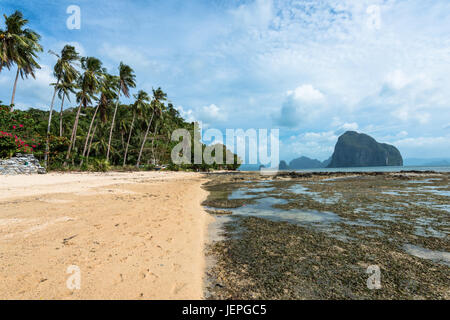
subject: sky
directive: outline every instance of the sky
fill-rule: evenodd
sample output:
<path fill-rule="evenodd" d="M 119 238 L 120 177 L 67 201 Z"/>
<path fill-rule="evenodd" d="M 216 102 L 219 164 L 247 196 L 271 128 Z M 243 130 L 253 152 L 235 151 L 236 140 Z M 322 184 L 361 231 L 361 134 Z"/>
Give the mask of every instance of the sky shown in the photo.
<path fill-rule="evenodd" d="M 405 158 L 450 158 L 450 1 L 446 0 L 256 0 L 248 1 L 222 0 L 106 1 L 100 0 L 80 1 L 0 0 L 0 14 L 10 14 L 19 9 L 30 22 L 29 26 L 41 35 L 44 51 L 40 56 L 41 69 L 35 79 L 19 80 L 16 98 L 18 109 L 34 107 L 48 110 L 52 94 L 52 69 L 56 59 L 47 50 L 59 51 L 67 43 L 74 45 L 82 55 L 100 58 L 109 72 L 116 73 L 120 61 L 130 65 L 137 73 L 137 88 L 151 92 L 152 88 L 161 87 L 186 120 L 202 121 L 203 128 L 232 129 L 280 129 L 280 159 L 289 160 L 301 156 L 324 160 L 331 156 L 338 136 L 349 129 L 369 134 L 379 141 L 395 145 Z M 9 104 L 15 72 L 3 70 L 0 74 L 0 100 Z M 66 23 L 70 15 L 66 10 L 72 4 L 80 7 L 80 29 L 69 29 Z"/>

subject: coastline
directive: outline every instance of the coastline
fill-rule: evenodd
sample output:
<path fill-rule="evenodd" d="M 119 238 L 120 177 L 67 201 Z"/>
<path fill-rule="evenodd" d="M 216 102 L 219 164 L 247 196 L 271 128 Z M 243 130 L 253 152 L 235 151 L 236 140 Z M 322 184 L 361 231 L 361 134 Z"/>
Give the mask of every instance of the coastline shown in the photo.
<path fill-rule="evenodd" d="M 0 176 L 0 244 L 2 248 L 0 263 L 0 299 L 203 299 L 205 263 L 204 249 L 208 224 L 213 219 L 203 209 L 201 202 L 206 199 L 207 191 L 200 187 L 207 181 L 202 174 L 181 172 L 145 172 L 123 173 L 110 172 L 99 174 L 73 173 L 21 176 Z M 66 282 L 71 275 L 66 269 L 72 265 L 79 267 L 81 274 L 81 289 L 68 289 Z"/>
<path fill-rule="evenodd" d="M 204 204 L 209 212 L 223 219 L 221 238 L 208 246 L 207 253 L 215 259 L 216 263 L 208 272 L 210 285 L 208 289 L 209 299 L 286 299 L 291 300 L 314 299 L 449 299 L 447 278 L 450 255 L 448 251 L 448 210 L 449 174 L 432 172 L 362 173 L 357 175 L 353 172 L 325 173 L 282 172 L 275 176 L 267 177 L 254 172 L 217 177 L 211 174 L 211 179 L 205 187 L 211 193 Z M 368 284 L 368 270 L 375 267 L 381 272 L 380 290 L 372 290 Z"/>

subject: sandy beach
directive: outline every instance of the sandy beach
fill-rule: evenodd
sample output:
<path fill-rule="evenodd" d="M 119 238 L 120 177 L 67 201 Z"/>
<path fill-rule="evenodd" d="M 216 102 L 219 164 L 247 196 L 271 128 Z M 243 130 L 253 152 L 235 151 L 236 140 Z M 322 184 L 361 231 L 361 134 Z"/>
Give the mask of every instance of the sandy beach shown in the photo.
<path fill-rule="evenodd" d="M 208 193 L 200 187 L 206 181 L 200 174 L 192 173 L 139 172 L 135 173 L 80 173 L 19 176 L 0 176 L 0 299 L 203 299 L 204 244 L 209 216 L 202 210 L 201 203 Z M 76 267 L 80 272 L 80 290 L 66 283 L 73 278 Z"/>

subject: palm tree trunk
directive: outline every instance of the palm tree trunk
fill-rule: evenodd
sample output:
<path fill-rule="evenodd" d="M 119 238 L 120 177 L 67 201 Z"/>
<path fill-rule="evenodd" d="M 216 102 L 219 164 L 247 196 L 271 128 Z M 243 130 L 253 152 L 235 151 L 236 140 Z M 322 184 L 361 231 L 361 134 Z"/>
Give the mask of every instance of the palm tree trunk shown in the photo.
<path fill-rule="evenodd" d="M 81 112 L 82 103 L 81 101 L 77 112 L 77 114 L 74 123 L 73 130 L 72 128 L 72 133 L 69 147 L 64 164 L 65 167 L 67 165 L 67 161 L 70 157 L 70 155 L 73 145 L 75 144 L 76 136 L 77 129 L 79 117 Z"/>
<path fill-rule="evenodd" d="M 148 134 L 150 130 L 151 125 L 154 115 L 154 110 L 145 134 L 140 150 L 136 165 L 137 168 L 139 168 L 139 166 L 143 150 L 144 146 L 148 136 Z"/>
<path fill-rule="evenodd" d="M 46 169 L 48 165 L 49 143 L 49 138 L 51 126 L 52 115 L 54 102 L 57 90 L 56 87 L 57 87 L 59 83 L 59 79 L 56 84 L 55 88 L 51 103 L 50 108 L 49 116 L 48 121 L 47 131 L 46 140 L 46 147 L 44 157 L 44 165 Z"/>
<path fill-rule="evenodd" d="M 63 95 L 62 99 L 60 115 L 60 137 L 62 137 L 63 133 L 63 108 L 65 95 Z"/>
<path fill-rule="evenodd" d="M 93 140 L 98 124 L 99 123 L 97 123 L 94 128 L 91 139 L 90 140 L 87 153 L 86 158 L 86 164 L 88 164 L 89 156 Z"/>
<path fill-rule="evenodd" d="M 113 116 L 112 123 L 110 131 L 108 146 L 106 158 L 107 162 L 109 159 L 110 150 L 111 144 L 112 136 L 115 120 L 116 115 L 119 104 L 120 94 L 120 89 L 119 89 L 117 101 Z"/>
<path fill-rule="evenodd" d="M 133 117 L 132 121 L 128 138 L 125 150 L 123 164 L 123 168 L 126 165 L 127 155 L 129 147 L 129 145 L 133 129 L 133 127 L 136 115 L 136 111 L 133 112 Z"/>
<path fill-rule="evenodd" d="M 156 165 L 156 161 L 154 153 L 154 141 L 156 137 L 157 129 L 159 122 L 157 122 L 155 126 L 154 134 L 153 137 L 151 146 L 152 152 L 153 164 Z"/>
<path fill-rule="evenodd" d="M 20 69 L 18 66 L 13 89 L 13 91 L 11 101 L 10 111 L 13 111 L 15 96 L 16 90 L 19 74 Z"/>
<path fill-rule="evenodd" d="M 80 168 L 83 164 L 83 159 L 86 153 L 87 148 L 89 139 L 93 124 L 95 120 L 99 107 L 99 105 L 98 104 L 96 108 L 90 124 L 86 138 L 86 139 L 82 155 L 82 158 L 80 164 Z"/>

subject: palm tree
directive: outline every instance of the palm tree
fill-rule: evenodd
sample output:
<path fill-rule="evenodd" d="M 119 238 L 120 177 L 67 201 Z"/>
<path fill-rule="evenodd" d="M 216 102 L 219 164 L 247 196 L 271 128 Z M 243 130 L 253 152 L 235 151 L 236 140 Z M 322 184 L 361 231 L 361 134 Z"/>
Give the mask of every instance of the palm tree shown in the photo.
<path fill-rule="evenodd" d="M 100 103 L 98 112 L 100 120 L 100 129 L 102 129 L 107 122 L 107 110 L 108 104 L 102 103 Z M 90 153 L 95 135 L 95 132 L 96 134 L 99 123 L 98 121 L 95 126 L 89 142 L 88 149 L 86 155 L 86 165 L 88 162 Z"/>
<path fill-rule="evenodd" d="M 28 24 L 28 20 L 23 18 L 23 14 L 19 10 L 9 16 L 4 15 L 6 30 L 0 30 L 0 72 L 3 66 L 5 66 L 9 69 L 15 63 L 17 67 L 17 71 L 13 88 L 11 103 L 11 111 L 13 108 L 19 74 L 22 79 L 26 78 L 30 75 L 35 79 L 35 70 L 40 69 L 40 65 L 36 61 L 37 57 L 37 53 L 43 51 L 42 47 L 39 43 L 40 35 L 28 28 L 23 28 Z"/>
<path fill-rule="evenodd" d="M 166 100 L 167 94 L 162 91 L 161 88 L 155 89 L 157 90 L 152 89 L 153 93 L 153 99 L 150 105 L 151 110 L 152 114 L 145 134 L 142 143 L 137 161 L 136 166 L 138 169 L 139 167 L 141 158 L 144 147 L 145 144 L 147 140 L 148 134 L 150 130 L 153 118 L 156 112 L 158 114 L 162 111 L 161 102 L 162 101 Z"/>
<path fill-rule="evenodd" d="M 110 132 L 109 137 L 106 159 L 108 162 L 111 147 L 111 143 L 112 135 L 114 127 L 115 119 L 118 107 L 121 93 L 123 93 L 125 97 L 129 98 L 129 87 L 133 88 L 136 86 L 135 81 L 135 75 L 133 69 L 127 65 L 126 65 L 121 62 L 119 66 L 119 84 L 117 90 L 117 101 L 114 112 L 112 120 Z"/>
<path fill-rule="evenodd" d="M 58 59 L 55 65 L 53 74 L 57 80 L 56 84 L 53 84 L 55 87 L 50 107 L 46 139 L 46 151 L 44 157 L 45 167 L 47 167 L 49 148 L 49 139 L 51 124 L 53 109 L 54 102 L 57 91 L 57 86 L 63 81 L 68 84 L 72 83 L 79 76 L 79 72 L 74 68 L 73 63 L 79 60 L 79 56 L 74 47 L 67 44 L 62 50 L 60 56 L 52 51 L 48 52 L 58 57 Z"/>
<path fill-rule="evenodd" d="M 67 98 L 70 102 L 70 93 L 75 94 L 75 90 L 77 86 L 75 82 L 70 82 L 62 81 L 62 82 L 54 86 L 57 91 L 58 96 L 61 101 L 60 114 L 60 125 L 59 123 L 60 131 L 60 137 L 62 137 L 63 133 L 63 110 L 65 98 Z"/>
<path fill-rule="evenodd" d="M 92 99 L 95 99 L 95 94 L 97 93 L 99 85 L 103 70 L 101 61 L 96 58 L 92 57 L 82 57 L 81 60 L 81 67 L 83 71 L 82 75 L 78 79 L 78 83 L 79 91 L 76 95 L 79 105 L 73 127 L 68 151 L 66 157 L 65 165 L 67 164 L 67 160 L 70 158 L 71 150 L 75 144 L 79 118 L 80 117 L 81 109 L 84 105 L 85 108 L 92 103 Z"/>
<path fill-rule="evenodd" d="M 80 167 L 83 163 L 83 159 L 86 154 L 87 149 L 90 135 L 96 116 L 99 110 L 103 109 L 107 109 L 107 108 L 111 101 L 117 97 L 115 90 L 118 84 L 118 77 L 111 75 L 106 73 L 106 70 L 103 70 L 103 75 L 102 79 L 99 84 L 100 98 L 91 121 L 85 143 L 82 155 L 82 159 L 80 165 Z"/>
<path fill-rule="evenodd" d="M 133 109 L 133 116 L 131 124 L 127 142 L 125 150 L 123 162 L 123 166 L 125 166 L 126 165 L 127 155 L 132 134 L 134 124 L 136 117 L 137 114 L 141 115 L 143 111 L 146 107 L 151 98 L 149 96 L 145 91 L 141 90 L 137 94 L 133 95 L 136 100 L 132 107 Z"/>
<path fill-rule="evenodd" d="M 153 137 L 151 145 L 152 155 L 153 164 L 156 164 L 156 161 L 154 149 L 154 141 L 155 141 L 158 128 L 158 126 L 163 120 L 164 108 L 164 104 L 160 104 L 160 108 L 157 108 L 155 111 L 155 115 L 157 120 L 155 124 L 155 128 L 154 130 Z"/>

